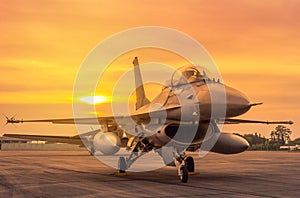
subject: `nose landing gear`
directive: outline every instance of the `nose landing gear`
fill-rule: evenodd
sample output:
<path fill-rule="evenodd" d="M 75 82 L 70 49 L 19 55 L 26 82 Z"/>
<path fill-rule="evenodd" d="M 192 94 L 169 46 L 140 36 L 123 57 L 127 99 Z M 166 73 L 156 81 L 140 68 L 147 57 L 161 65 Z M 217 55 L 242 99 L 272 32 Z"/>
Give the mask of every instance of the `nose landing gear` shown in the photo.
<path fill-rule="evenodd" d="M 194 161 L 193 157 L 189 156 L 187 157 L 185 158 L 187 159 L 185 159 L 188 172 L 189 175 L 193 175 L 196 174 L 195 170 Z"/>
<path fill-rule="evenodd" d="M 186 166 L 185 165 L 181 165 L 179 168 L 179 177 L 181 182 L 183 183 L 187 183 L 188 179 L 188 171 Z"/>
<path fill-rule="evenodd" d="M 179 178 L 182 183 L 187 183 L 188 179 L 188 176 L 191 175 L 195 174 L 194 161 L 193 157 L 189 156 L 186 157 L 184 153 L 183 155 L 181 155 L 176 159 L 179 163 L 178 170 L 178 174 Z"/>

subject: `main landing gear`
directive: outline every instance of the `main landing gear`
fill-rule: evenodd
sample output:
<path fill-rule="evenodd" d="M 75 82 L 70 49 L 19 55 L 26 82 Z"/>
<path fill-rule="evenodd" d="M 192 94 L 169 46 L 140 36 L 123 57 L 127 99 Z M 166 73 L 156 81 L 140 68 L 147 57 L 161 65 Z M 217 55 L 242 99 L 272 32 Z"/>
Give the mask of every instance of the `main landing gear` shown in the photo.
<path fill-rule="evenodd" d="M 121 156 L 119 159 L 118 164 L 118 172 L 115 174 L 118 176 L 125 176 L 127 175 L 126 170 L 129 169 L 132 164 L 139 158 L 145 154 L 153 150 L 153 145 L 149 142 L 147 138 L 140 138 L 136 137 L 132 143 L 131 148 L 131 152 L 129 156 L 129 157 L 124 158 L 126 157 Z M 195 174 L 194 160 L 193 157 L 185 155 L 185 152 L 178 152 L 178 150 L 174 150 L 176 151 L 173 151 L 173 156 L 178 169 L 178 175 L 182 183 L 186 183 L 188 180 L 189 175 Z"/>
<path fill-rule="evenodd" d="M 127 167 L 127 165 L 125 157 L 123 157 L 123 156 L 119 158 L 118 165 L 118 172 L 115 174 L 118 176 L 125 176 L 127 175 L 126 171 Z"/>
<path fill-rule="evenodd" d="M 130 156 L 126 158 L 122 156 L 122 157 L 119 158 L 118 165 L 118 172 L 115 174 L 118 176 L 123 176 L 127 175 L 126 170 L 139 158 L 148 152 L 149 152 L 153 149 L 152 145 L 148 140 L 147 138 L 140 138 L 136 137 L 132 144 Z"/>

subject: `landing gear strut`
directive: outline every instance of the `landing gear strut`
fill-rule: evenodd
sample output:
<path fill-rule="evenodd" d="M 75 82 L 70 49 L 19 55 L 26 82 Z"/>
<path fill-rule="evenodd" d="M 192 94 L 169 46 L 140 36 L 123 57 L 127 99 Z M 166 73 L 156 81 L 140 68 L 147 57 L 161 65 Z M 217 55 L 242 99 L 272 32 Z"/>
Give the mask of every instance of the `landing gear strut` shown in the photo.
<path fill-rule="evenodd" d="M 135 144 L 132 146 L 130 155 L 126 158 L 122 156 L 122 157 L 119 158 L 118 167 L 118 173 L 115 175 L 122 176 L 127 175 L 126 172 L 127 169 L 139 158 L 148 152 L 152 150 L 152 144 L 145 138 L 138 138 L 138 137 L 134 140 L 133 144 Z"/>
<path fill-rule="evenodd" d="M 95 151 L 94 147 L 91 147 L 89 152 L 91 156 L 94 156 L 95 155 Z"/>
<path fill-rule="evenodd" d="M 121 176 L 125 176 L 127 175 L 126 171 L 127 167 L 125 156 L 124 158 L 123 156 L 119 158 L 118 165 L 118 173 L 117 171 L 116 175 Z"/>

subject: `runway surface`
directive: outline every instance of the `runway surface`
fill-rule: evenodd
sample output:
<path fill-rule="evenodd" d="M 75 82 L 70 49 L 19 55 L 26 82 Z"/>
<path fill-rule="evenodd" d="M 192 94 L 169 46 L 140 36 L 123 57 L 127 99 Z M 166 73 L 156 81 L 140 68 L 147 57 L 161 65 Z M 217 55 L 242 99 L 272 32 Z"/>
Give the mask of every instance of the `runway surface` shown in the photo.
<path fill-rule="evenodd" d="M 0 151 L 0 197 L 108 197 L 220 197 L 300 197 L 300 153 L 282 152 L 246 152 L 241 154 L 228 156 L 211 153 L 201 159 L 194 154 L 196 165 L 197 174 L 189 177 L 188 183 L 184 184 L 179 181 L 176 168 L 172 167 L 165 167 L 154 171 L 146 172 L 129 172 L 127 177 L 119 177 L 114 175 L 115 169 L 106 166 L 90 155 L 85 151 Z"/>

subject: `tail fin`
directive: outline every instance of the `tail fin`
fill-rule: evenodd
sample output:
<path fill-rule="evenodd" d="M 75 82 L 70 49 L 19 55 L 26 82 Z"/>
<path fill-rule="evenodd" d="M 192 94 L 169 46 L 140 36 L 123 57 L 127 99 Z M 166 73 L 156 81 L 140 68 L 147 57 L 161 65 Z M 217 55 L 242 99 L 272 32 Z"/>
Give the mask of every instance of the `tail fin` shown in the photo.
<path fill-rule="evenodd" d="M 145 95 L 145 91 L 144 90 L 142 78 L 139 66 L 138 58 L 136 56 L 133 61 L 134 67 L 135 80 L 136 92 L 136 110 L 137 110 L 145 105 L 151 103 Z"/>

